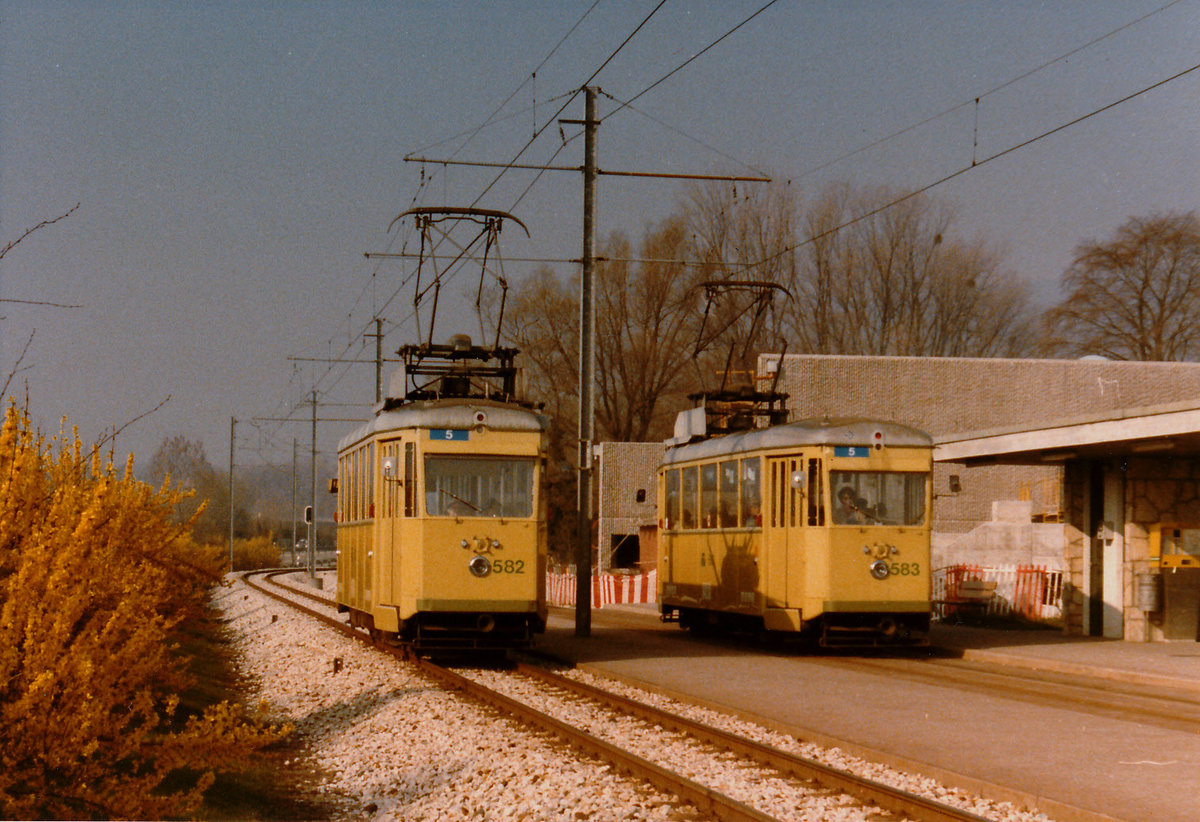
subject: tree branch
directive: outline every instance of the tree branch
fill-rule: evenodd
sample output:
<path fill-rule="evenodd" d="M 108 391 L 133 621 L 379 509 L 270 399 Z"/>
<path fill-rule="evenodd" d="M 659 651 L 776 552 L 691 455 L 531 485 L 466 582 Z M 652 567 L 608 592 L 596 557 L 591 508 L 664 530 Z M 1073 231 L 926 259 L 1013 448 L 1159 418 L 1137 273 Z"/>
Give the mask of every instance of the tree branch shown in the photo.
<path fill-rule="evenodd" d="M 72 208 L 58 217 L 52 219 L 44 220 L 23 232 L 19 237 L 9 243 L 2 249 L 0 249 L 0 259 L 3 259 L 6 254 L 16 246 L 36 231 L 40 229 L 58 222 L 64 219 L 75 211 L 80 207 L 80 203 L 76 203 Z"/>

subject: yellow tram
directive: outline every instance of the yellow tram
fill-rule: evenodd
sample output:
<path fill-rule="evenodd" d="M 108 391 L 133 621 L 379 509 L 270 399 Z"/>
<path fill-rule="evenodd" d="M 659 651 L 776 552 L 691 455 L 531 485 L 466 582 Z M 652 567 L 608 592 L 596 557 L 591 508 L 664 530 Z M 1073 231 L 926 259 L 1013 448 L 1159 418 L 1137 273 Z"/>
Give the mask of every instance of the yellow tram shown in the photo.
<path fill-rule="evenodd" d="M 799 420 L 669 446 L 659 473 L 659 600 L 663 617 L 695 630 L 713 626 L 804 634 L 822 646 L 927 645 L 930 620 L 930 531 L 932 439 L 921 431 L 880 420 Z"/>
<path fill-rule="evenodd" d="M 461 338 L 446 346 L 422 345 L 400 349 L 405 364 L 400 379 L 418 378 L 419 386 L 381 404 L 374 419 L 341 440 L 338 451 L 337 562 L 337 604 L 354 626 L 410 644 L 418 652 L 497 650 L 526 645 L 545 627 L 546 505 L 541 489 L 548 444 L 548 420 L 535 407 L 514 398 L 514 349 L 480 348 Z"/>

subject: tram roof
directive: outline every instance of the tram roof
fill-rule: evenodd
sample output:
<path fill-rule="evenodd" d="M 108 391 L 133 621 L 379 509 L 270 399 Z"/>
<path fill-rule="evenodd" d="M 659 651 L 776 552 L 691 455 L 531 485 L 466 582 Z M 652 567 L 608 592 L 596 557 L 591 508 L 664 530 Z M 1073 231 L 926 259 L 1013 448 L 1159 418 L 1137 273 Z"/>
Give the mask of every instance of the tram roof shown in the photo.
<path fill-rule="evenodd" d="M 933 442 L 930 435 L 917 429 L 884 420 L 857 419 L 808 419 L 726 435 L 683 445 L 668 447 L 663 458 L 663 464 L 672 464 L 701 459 L 733 455 L 760 450 L 822 445 L 845 445 L 868 446 L 873 442 L 875 433 L 881 432 L 885 446 L 931 447 Z"/>
<path fill-rule="evenodd" d="M 521 432 L 540 432 L 548 429 L 549 421 L 547 417 L 529 409 L 498 402 L 479 399 L 446 399 L 414 402 L 408 405 L 378 413 L 373 419 L 339 440 L 338 447 L 339 452 L 377 433 L 405 429 L 472 429 L 480 425 L 490 430 Z M 485 414 L 485 421 L 480 422 L 477 414 Z"/>

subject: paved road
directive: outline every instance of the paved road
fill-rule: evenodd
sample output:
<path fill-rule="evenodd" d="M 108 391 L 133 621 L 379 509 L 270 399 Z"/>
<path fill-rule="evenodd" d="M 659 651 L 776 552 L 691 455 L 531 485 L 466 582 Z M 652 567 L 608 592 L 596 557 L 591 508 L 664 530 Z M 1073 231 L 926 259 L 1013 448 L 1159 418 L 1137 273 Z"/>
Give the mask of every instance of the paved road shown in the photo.
<path fill-rule="evenodd" d="M 1140 822 L 1200 820 L 1200 735 L 961 690 L 952 687 L 898 679 L 885 673 L 834 665 L 790 651 L 774 652 L 758 649 L 748 655 L 737 641 L 701 641 L 672 626 L 662 626 L 651 613 L 595 611 L 590 638 L 575 638 L 572 612 L 555 608 L 540 649 L 637 682 L 751 715 L 815 741 L 843 740 L 853 752 L 901 766 L 919 763 L 922 770 L 943 780 L 1000 798 L 1007 798 L 1000 788 L 982 790 L 981 785 L 1003 786 L 1030 798 L 1055 819 L 1116 819 Z"/>

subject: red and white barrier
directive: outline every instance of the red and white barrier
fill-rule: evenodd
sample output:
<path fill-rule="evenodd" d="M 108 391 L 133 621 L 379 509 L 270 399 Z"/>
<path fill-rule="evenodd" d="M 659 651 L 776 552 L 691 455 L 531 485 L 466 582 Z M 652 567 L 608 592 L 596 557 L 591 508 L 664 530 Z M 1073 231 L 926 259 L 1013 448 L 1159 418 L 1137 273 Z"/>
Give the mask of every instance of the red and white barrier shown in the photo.
<path fill-rule="evenodd" d="M 1020 615 L 1031 620 L 1052 620 L 1062 616 L 1063 571 L 1044 566 L 1022 565 L 991 567 L 967 564 L 958 564 L 934 570 L 932 581 L 932 600 L 943 604 L 935 605 L 935 617 L 945 619 L 947 607 L 943 602 L 954 598 L 963 582 L 970 579 L 996 582 L 995 595 L 987 605 L 986 613 L 997 615 Z"/>
<path fill-rule="evenodd" d="M 643 574 L 594 574 L 591 581 L 591 592 L 592 606 L 597 608 L 615 604 L 650 604 L 656 602 L 657 569 Z M 573 606 L 576 602 L 576 574 L 547 572 L 547 603 L 558 606 Z"/>

